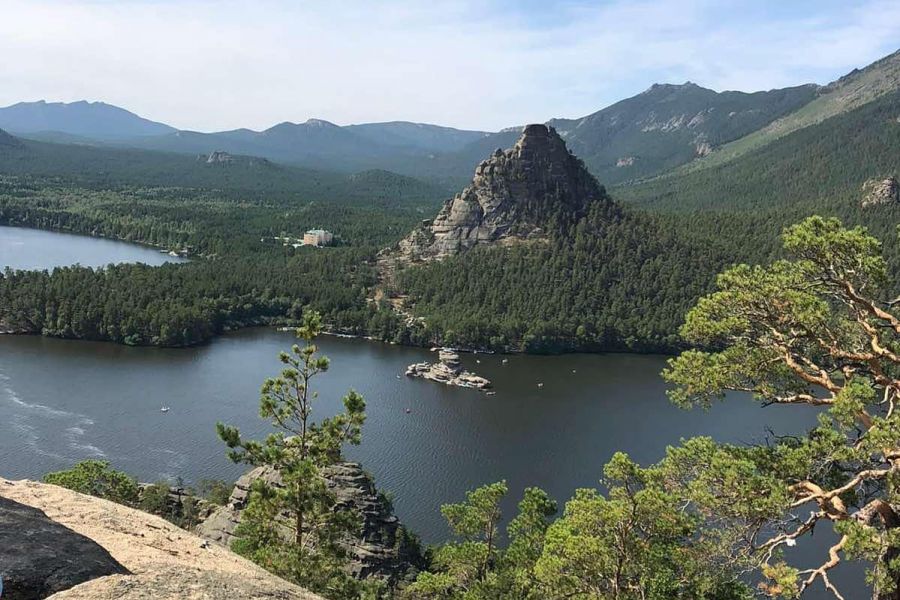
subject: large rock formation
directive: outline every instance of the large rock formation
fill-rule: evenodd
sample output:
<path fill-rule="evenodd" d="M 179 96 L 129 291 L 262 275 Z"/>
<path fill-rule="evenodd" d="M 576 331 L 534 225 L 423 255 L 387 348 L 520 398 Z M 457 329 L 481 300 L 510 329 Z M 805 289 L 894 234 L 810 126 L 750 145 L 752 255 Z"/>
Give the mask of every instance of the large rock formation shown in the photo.
<path fill-rule="evenodd" d="M 143 483 L 138 483 L 139 504 L 151 512 L 167 518 L 183 526 L 185 522 L 192 522 L 196 523 L 207 519 L 218 507 L 181 486 L 170 486 L 165 489 L 165 496 L 161 498 L 151 497 L 158 492 L 156 487 L 161 484 Z M 146 508 L 145 503 L 151 500 L 157 502 L 158 506 L 151 510 Z"/>
<path fill-rule="evenodd" d="M 458 353 L 448 349 L 439 349 L 438 354 L 439 358 L 438 362 L 432 363 L 424 362 L 411 364 L 407 369 L 406 376 L 422 378 L 427 380 L 454 386 L 485 390 L 491 387 L 491 382 L 487 379 L 463 369 Z"/>
<path fill-rule="evenodd" d="M 900 184 L 895 177 L 889 177 L 884 179 L 871 179 L 865 182 L 862 188 L 863 194 L 863 198 L 861 204 L 862 208 L 900 202 Z"/>
<path fill-rule="evenodd" d="M 333 466 L 325 472 L 328 486 L 337 499 L 336 510 L 356 510 L 362 518 L 362 526 L 359 535 L 344 541 L 350 557 L 349 572 L 358 578 L 378 577 L 393 584 L 401 580 L 414 578 L 416 572 L 424 566 L 418 546 L 410 542 L 398 519 L 393 513 L 389 501 L 377 491 L 372 480 L 357 463 L 344 462 Z M 255 480 L 260 478 L 272 485 L 281 486 L 281 476 L 271 467 L 259 467 L 243 475 L 236 483 L 227 505 L 219 509 L 196 528 L 199 535 L 224 546 L 230 546 L 244 510 L 248 504 L 251 487 Z"/>
<path fill-rule="evenodd" d="M 104 548 L 92 540 L 53 521 L 41 510 L 0 497 L 0 575 L 3 587 L 2 596 L 5 600 L 38 600 L 87 581 L 109 575 L 129 573 Z"/>
<path fill-rule="evenodd" d="M 514 147 L 506 151 L 498 149 L 477 167 L 471 184 L 444 205 L 434 220 L 425 222 L 399 244 L 399 257 L 408 261 L 435 260 L 466 251 L 479 244 L 508 243 L 524 240 L 545 238 L 550 222 L 574 221 L 585 215 L 591 202 L 608 201 L 604 190 L 588 172 L 581 161 L 569 152 L 563 140 L 552 127 L 537 124 L 526 126 Z"/>
<path fill-rule="evenodd" d="M 8 481 L 0 478 L 0 497 L 41 511 L 62 529 L 94 541 L 77 547 L 65 542 L 74 538 L 54 538 L 46 547 L 28 546 L 30 536 L 36 543 L 47 530 L 45 521 L 31 519 L 33 515 L 7 512 L 5 523 L 13 527 L 0 529 L 0 570 L 7 584 L 13 557 L 19 552 L 24 562 L 35 561 L 34 569 L 46 566 L 45 582 L 64 574 L 64 570 L 54 571 L 51 563 L 38 563 L 43 557 L 52 558 L 56 564 L 77 563 L 86 569 L 100 559 L 96 546 L 111 559 L 112 570 L 75 586 L 49 596 L 54 600 L 230 600 L 238 598 L 252 600 L 324 600 L 318 596 L 282 580 L 234 553 L 175 526 L 162 518 L 134 509 L 52 485 L 28 481 Z M 2 598 L 47 597 L 43 591 L 40 596 L 12 596 L 7 586 Z M 12 551 L 8 558 L 3 549 Z"/>

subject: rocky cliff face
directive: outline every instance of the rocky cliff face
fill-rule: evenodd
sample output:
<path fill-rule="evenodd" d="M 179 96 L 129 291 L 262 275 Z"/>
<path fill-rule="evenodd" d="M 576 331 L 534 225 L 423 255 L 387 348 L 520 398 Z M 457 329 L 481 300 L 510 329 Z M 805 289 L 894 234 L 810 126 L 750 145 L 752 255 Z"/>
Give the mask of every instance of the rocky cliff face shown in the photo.
<path fill-rule="evenodd" d="M 0 571 L 6 584 L 15 582 L 15 587 L 4 588 L 3 599 L 48 598 L 55 600 L 229 600 L 237 599 L 268 600 L 324 600 L 318 596 L 282 580 L 230 551 L 175 526 L 162 518 L 105 500 L 80 494 L 57 486 L 29 481 L 11 481 L 0 479 Z"/>
<path fill-rule="evenodd" d="M 364 472 L 359 464 L 346 462 L 335 465 L 326 471 L 327 485 L 337 498 L 336 510 L 355 510 L 362 517 L 362 526 L 359 536 L 344 541 L 350 560 L 349 571 L 353 576 L 361 579 L 372 577 L 384 579 L 393 584 L 403 579 L 414 578 L 416 572 L 423 567 L 423 560 L 418 548 L 408 542 L 398 518 L 394 516 L 389 502 L 378 493 L 371 478 Z M 268 467 L 259 467 L 247 473 L 238 480 L 227 505 L 219 509 L 197 527 L 198 534 L 219 544 L 229 546 L 249 500 L 250 490 L 253 482 L 260 478 L 276 486 L 281 484 L 280 474 Z"/>
<path fill-rule="evenodd" d="M 890 177 L 883 179 L 872 179 L 865 182 L 862 188 L 863 194 L 861 205 L 863 208 L 900 202 L 900 182 L 894 177 Z"/>
<path fill-rule="evenodd" d="M 198 156 L 198 161 L 203 161 L 207 164 L 226 164 L 234 162 L 234 157 L 227 152 L 221 151 L 214 151 L 206 155 L 202 155 Z"/>
<path fill-rule="evenodd" d="M 516 144 L 509 151 L 497 150 L 477 167 L 471 184 L 444 205 L 434 220 L 425 222 L 399 244 L 399 255 L 409 261 L 434 260 L 464 252 L 479 244 L 510 243 L 523 240 L 545 238 L 550 221 L 561 219 L 572 222 L 585 215 L 592 202 L 608 201 L 604 190 L 587 171 L 582 162 L 568 151 L 565 143 L 552 127 L 541 125 L 530 125 L 525 127 Z"/>

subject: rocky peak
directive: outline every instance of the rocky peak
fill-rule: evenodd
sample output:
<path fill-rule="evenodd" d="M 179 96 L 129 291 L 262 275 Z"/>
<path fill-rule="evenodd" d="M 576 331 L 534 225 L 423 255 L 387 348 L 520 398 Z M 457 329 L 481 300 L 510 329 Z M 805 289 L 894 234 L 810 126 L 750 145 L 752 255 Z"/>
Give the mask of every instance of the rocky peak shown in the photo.
<path fill-rule="evenodd" d="M 900 202 L 900 183 L 894 176 L 883 179 L 870 179 L 863 184 L 863 197 L 861 204 L 862 208 Z"/>
<path fill-rule="evenodd" d="M 552 127 L 539 123 L 525 126 L 515 146 L 508 150 L 499 149 L 477 166 L 471 185 L 445 203 L 432 223 L 426 222 L 400 243 L 400 254 L 410 260 L 434 260 L 466 251 L 479 244 L 510 243 L 526 239 L 544 239 L 551 221 L 558 223 L 573 222 L 585 215 L 592 202 L 608 201 L 605 191 L 588 172 L 581 161 L 570 153 L 563 140 Z"/>
<path fill-rule="evenodd" d="M 208 156 L 200 155 L 197 160 L 205 160 L 206 164 L 225 164 L 234 162 L 234 157 L 229 153 L 222 151 L 212 151 Z"/>
<path fill-rule="evenodd" d="M 311 118 L 302 124 L 308 127 L 329 128 L 339 128 L 339 126 L 333 123 L 326 120 L 314 118 Z"/>
<path fill-rule="evenodd" d="M 655 83 L 650 86 L 644 93 L 663 90 L 666 91 L 674 91 L 688 89 L 699 89 L 700 86 L 690 81 L 686 81 L 682 84 L 662 83 Z"/>

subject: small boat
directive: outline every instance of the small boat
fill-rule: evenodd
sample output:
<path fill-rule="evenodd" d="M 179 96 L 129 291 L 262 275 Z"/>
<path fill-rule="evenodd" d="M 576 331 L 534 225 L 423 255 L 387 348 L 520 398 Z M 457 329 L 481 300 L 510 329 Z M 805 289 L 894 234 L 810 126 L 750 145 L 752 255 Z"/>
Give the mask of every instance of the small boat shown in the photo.
<path fill-rule="evenodd" d="M 482 362 L 478 359 L 476 359 L 476 363 L 479 364 Z"/>
<path fill-rule="evenodd" d="M 398 373 L 396 376 L 397 379 L 401 379 L 401 377 Z"/>
<path fill-rule="evenodd" d="M 406 408 L 405 411 L 408 415 L 409 414 L 411 413 L 411 409 L 410 408 Z"/>
<path fill-rule="evenodd" d="M 161 407 L 160 411 L 164 413 L 169 412 L 170 408 L 171 407 L 164 406 L 162 407 Z"/>
<path fill-rule="evenodd" d="M 573 375 L 574 373 L 575 375 L 576 371 L 574 368 L 572 371 Z"/>
<path fill-rule="evenodd" d="M 540 382 L 542 383 L 538 383 L 537 386 L 538 388 L 542 388 L 544 385 L 544 383 Z"/>
<path fill-rule="evenodd" d="M 504 359 L 506 358 L 502 359 L 502 364 L 508 364 L 508 359 Z"/>
<path fill-rule="evenodd" d="M 494 391 L 489 391 L 485 392 L 485 395 L 490 396 L 492 396 L 496 394 L 496 392 Z"/>

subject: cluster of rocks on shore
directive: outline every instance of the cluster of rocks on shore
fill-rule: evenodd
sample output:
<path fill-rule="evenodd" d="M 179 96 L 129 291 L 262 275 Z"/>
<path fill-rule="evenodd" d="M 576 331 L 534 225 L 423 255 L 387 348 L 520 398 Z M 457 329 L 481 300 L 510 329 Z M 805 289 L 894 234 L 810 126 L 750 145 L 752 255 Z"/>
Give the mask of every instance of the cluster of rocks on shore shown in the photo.
<path fill-rule="evenodd" d="M 460 362 L 459 354 L 448 349 L 439 349 L 438 362 L 432 363 L 427 362 L 415 363 L 407 367 L 406 376 L 416 377 L 444 384 L 483 390 L 491 387 L 491 382 L 485 378 L 464 370 Z"/>

